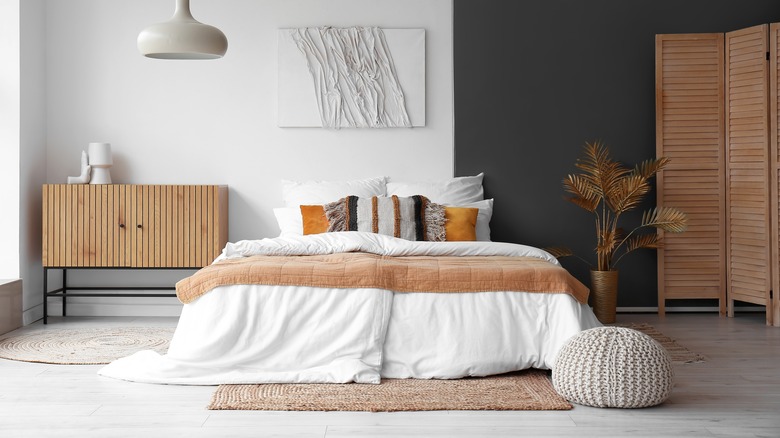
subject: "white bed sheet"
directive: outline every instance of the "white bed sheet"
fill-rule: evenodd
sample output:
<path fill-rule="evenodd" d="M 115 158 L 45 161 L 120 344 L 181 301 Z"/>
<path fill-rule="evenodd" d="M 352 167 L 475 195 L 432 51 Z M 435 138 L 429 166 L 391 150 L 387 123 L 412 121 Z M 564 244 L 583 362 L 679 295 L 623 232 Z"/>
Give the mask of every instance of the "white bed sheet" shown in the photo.
<path fill-rule="evenodd" d="M 507 292 L 482 292 L 462 294 L 395 294 L 390 320 L 383 350 L 384 357 L 381 375 L 387 378 L 451 379 L 469 376 L 485 376 L 529 368 L 552 369 L 557 353 L 567 340 L 581 331 L 601 325 L 589 307 L 579 303 L 569 295 Z"/>
<path fill-rule="evenodd" d="M 262 286 L 235 285 L 219 287 L 184 307 L 167 354 L 161 355 L 153 351 L 143 351 L 113 362 L 100 370 L 99 375 L 137 382 L 200 385 L 264 383 L 379 383 L 382 349 L 393 298 L 392 292 L 379 289 L 336 289 L 286 286 Z"/>
<path fill-rule="evenodd" d="M 564 294 L 509 292 L 443 293 L 396 293 L 380 289 L 340 289 L 288 286 L 235 285 L 219 287 L 185 306 L 167 355 L 144 351 L 113 362 L 99 371 L 102 376 L 138 382 L 201 385 L 233 383 L 378 383 L 381 378 L 438 378 L 445 379 L 496 374 L 532 367 L 550 369 L 563 342 L 580 331 L 600 325 L 589 307 Z M 242 257 L 260 253 L 270 255 L 320 254 L 358 250 L 386 255 L 483 255 L 534 256 L 557 263 L 548 253 L 532 247 L 496 242 L 444 243 L 412 242 L 364 233 L 330 233 L 331 235 L 303 236 L 228 244 L 222 258 Z"/>

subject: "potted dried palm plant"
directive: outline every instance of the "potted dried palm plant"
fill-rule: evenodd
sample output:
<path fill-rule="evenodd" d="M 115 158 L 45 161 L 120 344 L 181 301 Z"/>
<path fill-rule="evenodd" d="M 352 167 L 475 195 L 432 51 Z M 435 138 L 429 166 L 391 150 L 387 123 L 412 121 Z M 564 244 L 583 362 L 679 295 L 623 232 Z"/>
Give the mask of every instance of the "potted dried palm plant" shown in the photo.
<path fill-rule="evenodd" d="M 644 212 L 640 224 L 627 233 L 618 225 L 623 213 L 635 209 L 650 190 L 649 179 L 668 164 L 669 159 L 665 157 L 646 160 L 631 169 L 611 159 L 607 147 L 600 142 L 586 143 L 584 150 L 584 157 L 577 160 L 576 167 L 583 172 L 569 175 L 563 180 L 564 190 L 570 194 L 566 199 L 595 215 L 596 253 L 597 262 L 595 266 L 583 258 L 576 256 L 591 266 L 591 289 L 594 312 L 602 323 L 614 323 L 617 297 L 618 272 L 615 267 L 625 255 L 641 248 L 659 248 L 661 243 L 656 231 L 644 232 L 650 229 L 659 228 L 665 231 L 677 233 L 685 231 L 687 224 L 687 214 L 674 208 L 660 206 Z M 569 249 L 564 247 L 552 247 L 545 249 L 557 258 L 576 255 Z"/>

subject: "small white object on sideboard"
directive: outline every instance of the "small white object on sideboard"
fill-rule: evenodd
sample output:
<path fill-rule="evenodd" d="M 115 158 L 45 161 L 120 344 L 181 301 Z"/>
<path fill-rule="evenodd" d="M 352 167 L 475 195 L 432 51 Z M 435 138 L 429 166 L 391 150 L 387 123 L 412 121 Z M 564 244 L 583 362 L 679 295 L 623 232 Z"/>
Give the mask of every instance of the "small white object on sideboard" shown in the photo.
<path fill-rule="evenodd" d="M 111 148 L 110 143 L 91 142 L 88 147 L 89 165 L 91 168 L 91 177 L 89 181 L 90 184 L 111 184 L 110 168 L 113 164 Z"/>

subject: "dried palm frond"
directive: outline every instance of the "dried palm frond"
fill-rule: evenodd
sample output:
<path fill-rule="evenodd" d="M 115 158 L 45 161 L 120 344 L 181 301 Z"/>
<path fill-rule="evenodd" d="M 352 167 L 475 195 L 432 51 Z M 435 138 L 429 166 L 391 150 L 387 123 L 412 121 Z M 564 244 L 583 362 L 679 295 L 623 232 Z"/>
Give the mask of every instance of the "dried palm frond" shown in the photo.
<path fill-rule="evenodd" d="M 619 214 L 637 207 L 641 203 L 642 199 L 649 191 L 650 187 L 645 178 L 640 175 L 635 174 L 631 174 L 621 178 L 616 188 L 609 193 L 606 199 L 610 208 L 617 214 Z"/>
<path fill-rule="evenodd" d="M 600 142 L 595 142 L 593 143 L 586 143 L 584 150 L 584 158 L 577 159 L 575 166 L 589 174 L 594 176 L 598 176 L 601 169 L 603 169 L 607 164 L 613 162 L 609 157 L 609 150 Z"/>
<path fill-rule="evenodd" d="M 547 247 L 542 250 L 546 251 L 556 258 L 560 258 L 569 256 L 573 256 L 574 254 L 572 250 L 566 247 Z"/>
<path fill-rule="evenodd" d="M 683 232 L 687 229 L 687 215 L 678 209 L 671 207 L 659 207 L 647 211 L 643 214 L 641 226 L 644 227 L 653 227 L 662 229 L 666 231 L 678 233 Z"/>
<path fill-rule="evenodd" d="M 670 160 L 666 157 L 661 157 L 657 159 L 652 159 L 646 160 L 641 163 L 637 165 L 633 171 L 634 174 L 641 175 L 644 179 L 649 179 L 655 175 L 659 171 L 666 167 Z"/>
<path fill-rule="evenodd" d="M 656 232 L 651 234 L 634 235 L 625 240 L 626 248 L 622 255 L 615 261 L 615 265 L 627 254 L 635 250 L 643 248 L 662 248 L 662 242 Z"/>
<path fill-rule="evenodd" d="M 626 240 L 626 253 L 631 252 L 637 249 L 644 248 L 658 248 L 662 247 L 662 243 L 657 234 L 654 233 L 650 234 L 635 235 Z"/>
<path fill-rule="evenodd" d="M 591 264 L 586 260 L 578 256 L 570 249 L 566 247 L 547 247 L 542 249 L 550 253 L 554 258 L 559 259 L 564 257 L 568 257 L 572 256 L 582 261 L 587 265 L 591 266 Z"/>
<path fill-rule="evenodd" d="M 631 171 L 619 163 L 609 158 L 609 151 L 607 147 L 598 141 L 594 143 L 586 143 L 583 159 L 578 159 L 575 166 L 584 171 L 582 177 L 589 181 L 595 189 L 594 190 L 601 198 L 605 198 L 610 191 L 614 190 L 619 183 L 619 179 Z"/>
<path fill-rule="evenodd" d="M 590 201 L 586 199 L 578 197 L 565 197 L 565 199 L 569 201 L 590 212 L 594 212 L 598 205 L 598 201 Z"/>
<path fill-rule="evenodd" d="M 569 174 L 563 181 L 564 189 L 568 192 L 587 199 L 594 199 L 598 197 L 596 192 L 597 188 L 591 181 L 581 175 Z"/>
<path fill-rule="evenodd" d="M 601 182 L 603 189 L 605 199 L 608 203 L 611 198 L 620 192 L 623 181 L 631 171 L 627 168 L 619 163 L 613 162 L 603 169 Z"/>
<path fill-rule="evenodd" d="M 596 193 L 595 189 L 592 183 L 580 175 L 568 175 L 566 179 L 563 180 L 564 189 L 575 196 L 565 198 L 588 211 L 593 212 L 600 202 L 600 198 Z"/>

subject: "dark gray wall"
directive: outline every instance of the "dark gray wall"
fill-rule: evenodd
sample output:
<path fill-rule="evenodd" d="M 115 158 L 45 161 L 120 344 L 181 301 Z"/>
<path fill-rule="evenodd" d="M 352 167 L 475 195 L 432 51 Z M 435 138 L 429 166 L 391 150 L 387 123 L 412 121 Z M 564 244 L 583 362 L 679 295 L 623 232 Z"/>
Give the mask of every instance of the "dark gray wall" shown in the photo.
<path fill-rule="evenodd" d="M 494 240 L 524 243 L 536 246 L 569 245 L 580 255 L 592 257 L 595 240 L 592 215 L 563 200 L 562 177 L 577 170 L 573 165 L 585 142 L 599 139 L 608 144 L 615 158 L 631 165 L 655 155 L 654 84 L 654 34 L 667 33 L 723 32 L 759 24 L 780 21 L 780 1 L 776 0 L 454 0 L 455 121 L 455 156 L 457 176 L 485 172 L 485 195 L 496 198 L 492 227 Z M 626 257 L 620 264 L 619 306 L 656 306 L 656 252 L 642 249 Z M 588 284 L 588 266 L 571 259 L 562 261 L 573 274 Z M 624 222 L 625 226 L 638 223 L 638 214 Z M 655 204 L 652 193 L 646 208 Z"/>

